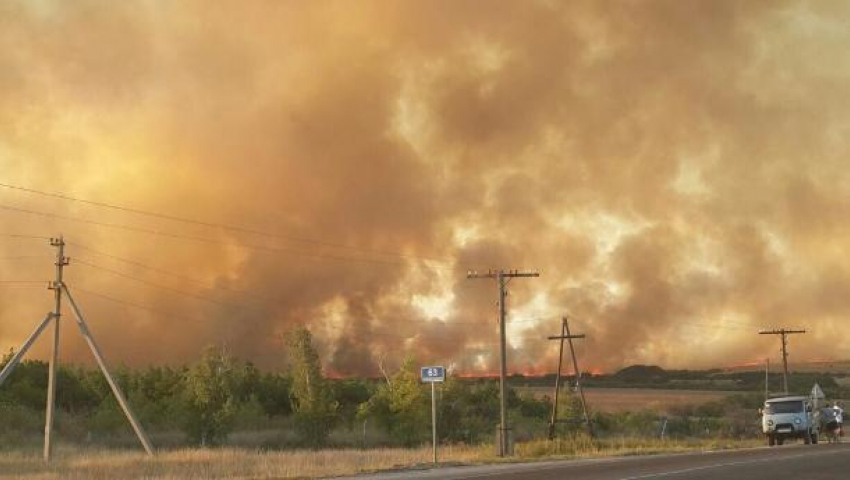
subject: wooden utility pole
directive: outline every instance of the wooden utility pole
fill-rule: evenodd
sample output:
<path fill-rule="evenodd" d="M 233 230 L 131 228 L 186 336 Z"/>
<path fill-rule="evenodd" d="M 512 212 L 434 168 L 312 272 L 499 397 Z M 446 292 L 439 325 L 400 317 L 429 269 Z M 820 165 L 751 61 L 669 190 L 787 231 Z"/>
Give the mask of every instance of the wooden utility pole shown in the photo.
<path fill-rule="evenodd" d="M 766 402 L 769 398 L 769 377 L 770 363 L 769 358 L 765 358 L 765 400 Z"/>
<path fill-rule="evenodd" d="M 584 334 L 573 335 L 570 331 L 568 318 L 563 316 L 561 335 L 548 337 L 549 340 L 560 340 L 559 360 L 558 369 L 556 375 L 556 382 L 552 415 L 549 427 L 549 438 L 554 440 L 555 426 L 557 422 L 557 411 L 559 395 L 563 353 L 564 340 L 567 340 L 570 349 L 576 382 L 576 387 L 579 394 L 585 422 L 590 438 L 594 439 L 594 433 L 586 401 L 581 384 L 581 373 L 577 363 L 577 359 L 573 343 L 573 339 L 581 339 L 586 338 Z"/>
<path fill-rule="evenodd" d="M 766 334 L 775 335 L 780 335 L 781 339 L 781 349 L 783 365 L 783 388 L 785 395 L 789 395 L 788 372 L 788 366 L 787 359 L 788 355 L 787 350 L 787 335 L 794 334 L 802 334 L 806 333 L 806 330 L 794 330 L 782 328 L 783 329 L 765 330 L 760 331 L 759 334 L 766 335 Z"/>
<path fill-rule="evenodd" d="M 500 349 L 500 401 L 499 456 L 503 457 L 508 455 L 508 433 L 510 429 L 508 425 L 506 401 L 506 379 L 507 371 L 506 348 L 506 301 L 507 293 L 506 286 L 512 278 L 540 277 L 538 272 L 521 272 L 517 270 L 502 270 L 494 271 L 490 270 L 486 273 L 479 273 L 472 271 L 467 272 L 467 279 L 482 278 L 496 279 L 499 287 L 499 303 Z"/>
<path fill-rule="evenodd" d="M 49 372 L 45 426 L 44 448 L 43 455 L 45 461 L 49 461 L 52 450 L 52 430 L 55 414 L 56 384 L 58 360 L 59 334 L 59 322 L 61 314 L 61 303 L 63 295 L 67 296 L 76 318 L 77 324 L 119 404 L 148 455 L 153 455 L 153 448 L 141 425 L 137 420 L 117 383 L 108 370 L 104 358 L 87 325 L 78 306 L 74 300 L 63 279 L 63 268 L 69 264 L 69 259 L 63 255 L 65 243 L 61 236 L 57 238 L 50 238 L 50 245 L 57 247 L 56 268 L 56 279 L 50 283 L 49 288 L 55 291 L 55 300 L 54 311 L 49 313 L 42 322 L 24 343 L 0 373 L 0 386 L 6 380 L 38 337 L 47 327 L 51 321 L 55 321 L 54 326 L 53 348 L 49 368 Z"/>
<path fill-rule="evenodd" d="M 549 425 L 548 436 L 549 440 L 553 440 L 555 436 L 555 430 L 557 419 L 557 413 L 559 401 L 560 383 L 562 370 L 562 366 L 565 335 L 564 325 L 562 320 L 561 336 L 557 337 L 549 337 L 550 340 L 554 339 L 558 339 L 560 344 L 559 349 L 558 368 L 557 366 L 553 400 L 553 406 L 552 413 Z"/>

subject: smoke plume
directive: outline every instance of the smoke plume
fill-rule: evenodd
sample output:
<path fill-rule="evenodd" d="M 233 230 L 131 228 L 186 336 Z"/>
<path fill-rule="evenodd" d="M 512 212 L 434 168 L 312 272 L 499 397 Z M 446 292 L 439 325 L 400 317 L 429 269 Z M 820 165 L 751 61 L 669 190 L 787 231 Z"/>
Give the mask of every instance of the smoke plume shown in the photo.
<path fill-rule="evenodd" d="M 538 269 L 541 277 L 510 282 L 510 369 L 528 372 L 552 371 L 560 316 L 570 313 L 573 331 L 588 334 L 578 353 L 587 368 L 614 369 L 637 361 L 681 368 L 719 366 L 777 356 L 778 340 L 755 334 L 764 326 L 806 327 L 809 333 L 791 338 L 792 361 L 845 357 L 850 296 L 850 169 L 850 53 L 849 10 L 845 2 L 679 1 L 184 2 L 13 1 L 0 3 L 0 183 L 202 222 L 191 223 L 0 187 L 0 233 L 45 236 L 65 235 L 70 262 L 66 280 L 111 362 L 135 365 L 191 361 L 207 343 L 224 343 L 234 354 L 274 369 L 285 363 L 282 335 L 298 324 L 311 327 L 331 374 L 371 375 L 409 355 L 471 374 L 493 372 L 498 364 L 495 282 L 465 279 L 467 269 Z M 17 347 L 51 307 L 52 250 L 43 239 L 4 236 L 0 238 L 0 281 L 43 280 L 45 284 L 0 283 L 0 347 Z M 81 362 L 87 355 L 66 307 L 63 324 L 62 358 Z M 44 358 L 49 342 L 41 340 L 33 354 Z"/>

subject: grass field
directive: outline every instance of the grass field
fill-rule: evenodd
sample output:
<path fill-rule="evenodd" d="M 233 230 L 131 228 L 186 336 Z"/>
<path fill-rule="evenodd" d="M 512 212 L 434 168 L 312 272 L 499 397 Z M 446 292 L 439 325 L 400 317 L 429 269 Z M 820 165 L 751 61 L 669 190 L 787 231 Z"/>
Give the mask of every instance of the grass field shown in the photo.
<path fill-rule="evenodd" d="M 654 410 L 666 414 L 670 408 L 692 405 L 697 405 L 720 400 L 734 394 L 740 394 L 740 392 L 684 390 L 640 389 L 614 388 L 585 388 L 585 394 L 589 407 L 592 411 L 610 413 L 629 411 Z M 552 396 L 552 388 L 536 387 L 516 387 L 517 391 L 521 393 L 531 393 L 538 397 L 545 395 Z"/>
<path fill-rule="evenodd" d="M 823 373 L 838 374 L 850 374 L 850 360 L 834 360 L 830 361 L 815 361 L 795 363 L 789 363 L 789 372 Z M 757 363 L 728 367 L 723 370 L 729 372 L 756 371 L 763 371 L 764 363 Z M 781 367 L 773 364 L 772 361 L 771 368 L 774 373 L 779 372 Z"/>
<path fill-rule="evenodd" d="M 366 450 L 347 449 L 314 451 L 265 451 L 228 448 L 224 449 L 185 449 L 162 452 L 151 458 L 134 451 L 60 449 L 51 464 L 45 464 L 37 452 L 17 452 L 0 454 L 0 478 L 53 479 L 220 479 L 255 478 L 318 478 L 416 465 L 430 459 L 430 450 L 426 448 L 414 449 L 390 448 Z M 446 460 L 456 462 L 478 461 L 485 456 L 483 447 L 445 447 L 442 452 Z"/>
<path fill-rule="evenodd" d="M 59 448 L 51 464 L 44 464 L 38 451 L 0 453 L 0 479 L 32 479 L 220 479 L 321 478 L 399 468 L 430 468 L 431 449 L 427 447 L 413 449 L 391 448 L 360 450 L 355 449 L 280 451 L 264 451 L 228 448 L 224 449 L 186 449 L 161 452 L 151 459 L 134 451 Z M 586 438 L 578 437 L 551 442 L 539 440 L 518 444 L 513 461 L 532 460 L 544 458 L 572 458 L 650 454 L 696 450 L 713 450 L 754 446 L 761 443 L 755 440 L 695 440 L 682 442 L 624 438 L 604 440 L 594 445 Z M 478 446 L 444 446 L 440 448 L 441 461 L 452 464 L 476 464 L 500 461 L 493 454 L 493 445 Z"/>

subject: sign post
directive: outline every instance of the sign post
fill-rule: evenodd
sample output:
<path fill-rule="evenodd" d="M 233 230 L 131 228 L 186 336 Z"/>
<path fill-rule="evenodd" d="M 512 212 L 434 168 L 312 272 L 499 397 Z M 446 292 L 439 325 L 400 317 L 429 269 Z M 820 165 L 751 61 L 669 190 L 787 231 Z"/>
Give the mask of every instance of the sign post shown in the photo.
<path fill-rule="evenodd" d="M 437 435 L 436 412 L 435 385 L 437 383 L 445 382 L 445 367 L 441 366 L 433 366 L 431 367 L 421 367 L 421 381 L 424 383 L 431 383 L 431 389 L 432 432 L 433 452 L 433 461 L 436 465 L 438 462 L 437 451 Z"/>

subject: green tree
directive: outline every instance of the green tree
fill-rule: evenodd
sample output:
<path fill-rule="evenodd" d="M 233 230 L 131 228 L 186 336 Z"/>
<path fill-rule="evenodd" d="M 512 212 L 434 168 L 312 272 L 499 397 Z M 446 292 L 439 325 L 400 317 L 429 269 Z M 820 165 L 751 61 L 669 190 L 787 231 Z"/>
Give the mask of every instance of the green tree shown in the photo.
<path fill-rule="evenodd" d="M 403 363 L 400 369 L 385 384 L 380 386 L 372 397 L 361 406 L 360 413 L 362 417 L 373 418 L 395 439 L 405 445 L 414 445 L 424 440 L 427 436 L 430 424 L 430 411 L 429 396 L 425 395 L 419 377 L 415 362 L 412 358 L 408 358 Z"/>
<path fill-rule="evenodd" d="M 492 381 L 465 380 L 454 376 L 449 376 L 447 381 L 442 385 L 442 393 L 438 407 L 438 430 L 442 439 L 456 442 L 477 443 L 492 436 L 499 415 L 498 384 Z"/>
<path fill-rule="evenodd" d="M 265 412 L 269 416 L 284 416 L 288 415 L 292 412 L 290 397 L 291 378 L 281 373 L 275 372 L 273 373 L 266 373 L 260 377 L 259 383 L 254 391 L 256 398 L 264 408 Z"/>
<path fill-rule="evenodd" d="M 339 409 L 340 419 L 343 425 L 350 430 L 354 429 L 358 418 L 358 409 L 360 405 L 368 401 L 374 393 L 374 388 L 367 380 L 351 378 L 353 379 L 346 379 L 338 380 L 333 383 L 334 398 L 336 398 L 340 405 Z"/>
<path fill-rule="evenodd" d="M 201 360 L 192 366 L 186 374 L 184 396 L 186 412 L 185 430 L 191 440 L 198 442 L 202 445 L 217 444 L 225 440 L 233 425 L 233 421 L 238 409 L 236 391 L 240 377 L 240 364 L 223 350 L 214 346 L 209 346 L 205 350 Z"/>
<path fill-rule="evenodd" d="M 308 329 L 302 327 L 290 332 L 286 339 L 288 348 L 292 381 L 290 395 L 296 432 L 304 443 L 311 446 L 323 445 L 337 421 L 338 403 L 334 400 L 330 386 L 323 376 L 318 354 L 312 343 L 312 336 Z"/>

